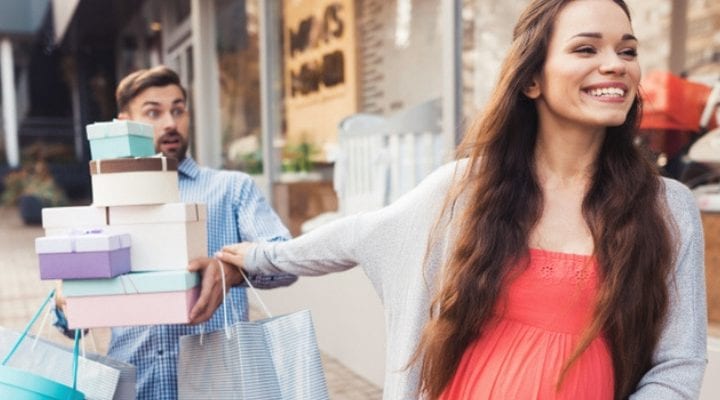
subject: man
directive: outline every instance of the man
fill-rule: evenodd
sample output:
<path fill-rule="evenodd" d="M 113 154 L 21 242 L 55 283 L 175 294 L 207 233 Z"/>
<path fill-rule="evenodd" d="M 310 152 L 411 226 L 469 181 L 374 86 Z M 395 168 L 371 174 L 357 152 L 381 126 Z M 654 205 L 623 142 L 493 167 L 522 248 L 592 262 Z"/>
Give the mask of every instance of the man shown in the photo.
<path fill-rule="evenodd" d="M 119 111 L 118 118 L 148 123 L 154 126 L 154 142 L 156 151 L 179 160 L 178 170 L 180 195 L 182 202 L 206 203 L 208 208 L 208 252 L 213 254 L 221 249 L 223 245 L 246 241 L 273 241 L 289 239 L 289 233 L 248 175 L 237 171 L 221 171 L 199 166 L 187 153 L 189 138 L 189 117 L 186 94 L 175 72 L 163 65 L 150 69 L 137 71 L 124 78 L 117 87 L 116 96 Z M 177 361 L 180 336 L 221 329 L 224 325 L 222 308 L 213 314 L 222 299 L 220 265 L 208 258 L 193 261 L 188 269 L 202 273 L 202 293 L 196 308 L 191 311 L 191 322 L 196 323 L 207 320 L 203 325 L 174 325 L 113 328 L 108 356 L 134 364 L 138 369 L 137 400 L 177 399 Z M 232 286 L 227 295 L 228 316 L 247 320 L 247 300 L 242 277 L 234 267 L 224 267 L 228 287 Z M 290 285 L 298 278 L 291 275 L 270 277 L 250 277 L 254 286 L 264 288 Z"/>

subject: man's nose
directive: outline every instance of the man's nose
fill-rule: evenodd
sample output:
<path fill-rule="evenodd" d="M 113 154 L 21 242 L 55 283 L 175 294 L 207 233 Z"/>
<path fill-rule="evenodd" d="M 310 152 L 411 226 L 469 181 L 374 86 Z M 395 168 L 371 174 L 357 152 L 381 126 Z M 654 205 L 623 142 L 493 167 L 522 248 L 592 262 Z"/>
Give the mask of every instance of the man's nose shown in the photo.
<path fill-rule="evenodd" d="M 172 113 L 168 112 L 164 113 L 163 113 L 161 121 L 163 129 L 166 131 L 175 130 L 177 125 L 176 119 L 173 117 Z"/>

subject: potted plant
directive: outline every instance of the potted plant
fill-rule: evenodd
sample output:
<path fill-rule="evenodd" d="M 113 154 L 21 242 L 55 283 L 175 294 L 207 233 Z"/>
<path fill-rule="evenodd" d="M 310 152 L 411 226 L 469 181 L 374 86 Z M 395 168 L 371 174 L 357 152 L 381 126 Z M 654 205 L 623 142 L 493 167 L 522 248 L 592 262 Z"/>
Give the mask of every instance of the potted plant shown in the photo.
<path fill-rule="evenodd" d="M 314 163 L 312 158 L 318 151 L 317 147 L 304 139 L 299 144 L 293 145 L 286 145 L 283 151 L 282 166 L 283 175 L 282 179 L 288 181 L 315 181 L 321 179 L 321 174 L 314 172 Z"/>
<path fill-rule="evenodd" d="M 21 215 L 23 222 L 27 224 L 40 224 L 42 219 L 41 208 L 67 205 L 68 201 L 64 192 L 57 184 L 50 171 L 46 160 L 39 154 L 29 154 L 22 166 L 18 169 L 10 172 L 3 178 L 4 188 L 1 199 L 3 205 L 17 206 Z"/>

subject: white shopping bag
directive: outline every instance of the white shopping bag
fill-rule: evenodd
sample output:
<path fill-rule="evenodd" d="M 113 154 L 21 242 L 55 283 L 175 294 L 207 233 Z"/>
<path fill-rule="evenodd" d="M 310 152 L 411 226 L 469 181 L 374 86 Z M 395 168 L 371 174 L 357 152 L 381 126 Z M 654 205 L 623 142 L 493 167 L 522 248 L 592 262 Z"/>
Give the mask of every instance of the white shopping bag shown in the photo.
<path fill-rule="evenodd" d="M 256 321 L 240 322 L 215 332 L 181 337 L 178 365 L 178 387 L 180 400 L 212 399 L 245 400 L 329 400 L 326 382 L 321 362 L 310 311 L 305 310 L 289 314 Z M 262 304 L 256 291 L 248 281 L 250 289 Z"/>

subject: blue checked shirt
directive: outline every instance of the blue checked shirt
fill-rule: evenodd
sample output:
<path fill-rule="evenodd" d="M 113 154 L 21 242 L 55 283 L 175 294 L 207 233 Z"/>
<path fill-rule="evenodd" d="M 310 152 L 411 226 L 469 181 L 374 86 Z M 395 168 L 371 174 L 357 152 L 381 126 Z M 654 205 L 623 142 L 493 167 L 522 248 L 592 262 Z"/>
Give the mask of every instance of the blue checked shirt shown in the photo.
<path fill-rule="evenodd" d="M 213 254 L 225 245 L 245 241 L 276 241 L 289 239 L 289 233 L 249 176 L 241 172 L 216 170 L 198 166 L 191 158 L 186 158 L 178 166 L 181 201 L 188 203 L 206 203 L 208 208 L 207 230 L 209 255 Z M 113 328 L 108 356 L 133 364 L 137 367 L 137 400 L 177 400 L 177 364 L 180 336 L 212 331 L 223 328 L 223 304 L 210 320 L 201 325 L 167 325 Z M 234 323 L 237 319 L 248 320 L 246 289 L 235 287 L 230 290 L 227 300 L 229 304 L 228 316 Z M 290 285 L 298 278 L 291 275 L 270 277 L 252 277 L 253 284 L 258 287 L 267 288 Z"/>

